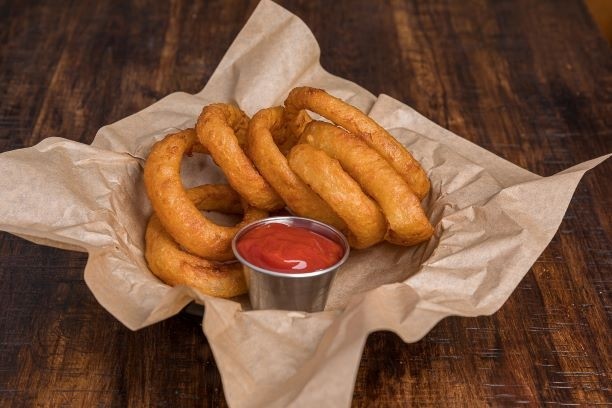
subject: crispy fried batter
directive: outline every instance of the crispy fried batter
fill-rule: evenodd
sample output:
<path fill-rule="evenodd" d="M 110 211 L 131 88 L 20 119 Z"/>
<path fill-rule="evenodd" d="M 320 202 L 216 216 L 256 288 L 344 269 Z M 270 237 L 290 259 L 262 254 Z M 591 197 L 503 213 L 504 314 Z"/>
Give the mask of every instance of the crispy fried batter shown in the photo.
<path fill-rule="evenodd" d="M 383 128 L 357 108 L 341 100 L 330 95 L 323 90 L 309 87 L 299 87 L 292 90 L 285 101 L 285 116 L 290 130 L 296 138 L 301 135 L 308 121 L 303 110 L 309 110 L 322 116 L 340 126 L 363 140 L 393 166 L 420 199 L 426 196 L 430 187 L 429 179 L 420 165 L 412 156 L 409 151 Z"/>
<path fill-rule="evenodd" d="M 413 245 L 428 239 L 433 234 L 433 230 L 421 206 L 418 198 L 408 185 L 387 161 L 360 139 L 338 127 L 324 122 L 312 121 L 306 127 L 300 141 L 322 150 L 331 157 L 339 161 L 342 167 L 362 188 L 369 195 L 379 204 L 389 224 L 385 239 L 399 245 Z"/>
<path fill-rule="evenodd" d="M 180 165 L 185 152 L 190 152 L 197 141 L 195 133 L 192 128 L 168 136 L 154 145 L 145 164 L 144 179 L 147 193 L 154 209 L 166 231 L 181 245 L 193 254 L 212 260 L 221 261 L 233 259 L 231 248 L 231 241 L 236 232 L 244 225 L 266 216 L 266 212 L 250 207 L 246 209 L 243 221 L 235 227 L 228 227 L 217 225 L 206 218 L 191 201 L 183 186 L 180 175 Z M 231 196 L 236 197 L 238 194 L 231 192 Z"/>
<path fill-rule="evenodd" d="M 153 214 L 150 218 L 147 227 L 145 238 L 146 247 L 145 257 L 152 272 L 163 281 L 170 285 L 186 285 L 194 288 L 207 295 L 227 298 L 236 296 L 246 293 L 247 289 L 242 267 L 239 263 L 218 263 L 209 261 L 184 251 L 180 247 L 164 229 L 157 215 Z M 241 212 L 240 197 L 226 185 L 204 185 L 187 191 L 187 194 L 197 208 L 203 210 L 216 211 L 235 214 Z"/>
<path fill-rule="evenodd" d="M 230 185 L 254 207 L 270 211 L 284 207 L 283 201 L 264 178 L 260 175 L 251 161 L 243 152 L 236 134 L 241 135 L 246 132 L 248 124 L 248 117 L 237 107 L 227 104 L 211 104 L 204 108 L 197 121 L 196 130 L 199 141 L 210 153 L 215 162 L 223 171 Z"/>
<path fill-rule="evenodd" d="M 291 169 L 311 187 L 315 192 L 325 200 L 344 221 L 349 229 L 348 238 L 351 246 L 359 249 L 366 248 L 382 241 L 387 230 L 387 223 L 378 205 L 364 193 L 358 183 L 354 180 L 343 170 L 338 161 L 330 157 L 326 153 L 307 144 L 298 144 L 289 152 L 288 161 Z"/>
<path fill-rule="evenodd" d="M 302 181 L 290 168 L 286 158 L 281 152 L 275 142 L 285 132 L 282 107 L 276 107 L 261 110 L 251 118 L 247 135 L 248 153 L 259 171 L 278 193 L 293 213 L 300 216 L 316 219 L 331 225 L 342 231 L 346 230 L 346 224 L 334 212 L 329 205 Z"/>

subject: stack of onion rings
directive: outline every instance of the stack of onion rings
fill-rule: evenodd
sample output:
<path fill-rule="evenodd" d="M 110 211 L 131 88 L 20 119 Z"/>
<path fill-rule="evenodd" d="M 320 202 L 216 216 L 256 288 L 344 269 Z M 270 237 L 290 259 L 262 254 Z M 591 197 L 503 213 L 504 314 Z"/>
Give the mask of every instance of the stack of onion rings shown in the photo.
<path fill-rule="evenodd" d="M 276 141 L 284 136 L 286 129 L 283 119 L 283 107 L 275 107 L 261 110 L 253 116 L 250 122 L 247 137 L 247 152 L 263 176 L 279 194 L 289 209 L 296 214 L 304 217 L 316 219 L 331 225 L 341 230 L 345 229 L 346 225 L 327 203 L 308 186 L 305 181 L 296 175 L 290 168 L 286 158 L 277 146 Z"/>
<path fill-rule="evenodd" d="M 262 217 L 263 212 L 251 206 L 246 208 L 244 221 L 235 227 L 226 227 L 215 224 L 202 215 L 200 211 L 189 197 L 183 186 L 180 176 L 180 165 L 184 154 L 191 151 L 197 142 L 196 135 L 192 128 L 170 135 L 154 145 L 145 164 L 144 175 L 145 186 L 154 210 L 166 231 L 181 245 L 191 253 L 210 260 L 219 261 L 227 261 L 233 259 L 231 244 L 234 235 L 241 227 Z"/>
<path fill-rule="evenodd" d="M 276 210 L 284 207 L 283 201 L 262 176 L 257 171 L 250 160 L 242 150 L 237 136 L 245 132 L 248 124 L 248 117 L 237 107 L 227 104 L 213 104 L 205 107 L 199 117 L 196 125 L 197 135 L 200 142 L 210 153 L 215 161 L 223 170 L 228 180 L 229 184 L 253 206 L 259 208 L 267 210 Z"/>
<path fill-rule="evenodd" d="M 246 293 L 246 286 L 241 266 L 237 263 L 221 263 L 233 259 L 231 248 L 231 241 L 238 230 L 245 225 L 267 216 L 267 212 L 251 206 L 238 194 L 227 185 L 206 185 L 185 191 L 180 176 L 180 166 L 183 156 L 195 150 L 203 150 L 199 144 L 194 129 L 188 129 L 177 133 L 169 135 L 154 145 L 145 163 L 144 178 L 146 190 L 155 212 L 149 220 L 145 237 L 145 257 L 152 272 L 166 283 L 172 285 L 183 284 L 197 289 L 207 295 L 222 297 L 231 297 Z M 232 214 L 244 213 L 242 222 L 232 228 L 215 224 L 202 214 L 200 210 L 215 211 Z"/>
<path fill-rule="evenodd" d="M 307 87 L 299 87 L 292 90 L 285 101 L 285 113 L 286 121 L 291 132 L 295 138 L 299 137 L 310 120 L 303 110 L 309 110 L 318 114 L 362 139 L 392 165 L 395 170 L 402 176 L 419 199 L 425 198 L 431 185 L 426 174 L 419 164 L 412 156 L 409 151 L 383 128 L 361 111 L 349 104 L 328 94 L 325 90 Z"/>
<path fill-rule="evenodd" d="M 241 265 L 237 263 L 219 263 L 210 261 L 184 251 L 179 245 L 166 231 L 162 225 L 158 216 L 154 213 L 150 218 L 146 231 L 145 239 L 146 243 L 145 257 L 152 272 L 169 285 L 185 285 L 195 288 L 208 295 L 227 298 L 236 296 L 246 293 L 247 289 Z M 240 196 L 227 186 L 221 185 L 204 185 L 186 191 L 189 197 L 198 209 L 233 214 L 238 214 L 245 210 L 241 204 Z M 262 218 L 266 214 L 260 214 Z"/>
<path fill-rule="evenodd" d="M 358 249 L 370 247 L 384 240 L 399 245 L 415 245 L 430 238 L 434 231 L 419 201 L 428 194 L 430 186 L 426 173 L 408 151 L 382 127 L 356 108 L 320 89 L 302 87 L 291 90 L 283 106 L 263 109 L 256 113 L 251 120 L 237 107 L 227 104 L 214 104 L 204 107 L 194 128 L 172 134 L 155 144 L 145 164 L 145 185 L 155 213 L 150 219 L 146 235 L 146 258 L 153 273 L 168 284 L 187 284 L 209 295 L 227 297 L 243 293 L 246 289 L 238 264 L 222 263 L 232 260 L 231 241 L 240 227 L 284 207 L 297 215 L 316 219 L 334 226 L 347 234 L 351 246 Z M 210 185 L 185 191 L 180 178 L 180 164 L 184 155 L 193 152 L 208 153 L 225 174 L 230 186 Z M 245 218 L 235 227 L 221 227 L 207 219 L 199 210 L 210 210 L 232 213 L 242 212 Z M 332 123 L 313 121 L 306 110 L 319 114 Z"/>

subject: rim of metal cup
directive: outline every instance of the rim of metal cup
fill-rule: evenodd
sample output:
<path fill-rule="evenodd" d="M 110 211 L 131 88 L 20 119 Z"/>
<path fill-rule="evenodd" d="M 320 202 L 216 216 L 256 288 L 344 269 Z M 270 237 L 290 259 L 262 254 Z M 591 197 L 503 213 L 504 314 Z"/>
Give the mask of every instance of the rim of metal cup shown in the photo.
<path fill-rule="evenodd" d="M 347 238 L 339 231 L 335 228 L 319 221 L 307 218 L 294 216 L 278 216 L 276 217 L 269 217 L 250 223 L 239 230 L 232 240 L 232 250 L 237 259 L 244 265 L 258 272 L 272 276 L 295 279 L 313 277 L 325 274 L 335 270 L 345 263 L 349 256 L 350 248 Z M 236 246 L 237 241 L 247 232 L 261 225 L 274 223 L 278 223 L 293 226 L 297 221 L 312 225 L 317 225 L 323 229 L 328 231 L 332 235 L 338 238 L 337 242 L 343 247 L 344 253 L 341 259 L 334 264 L 324 269 L 302 273 L 288 273 L 272 271 L 255 265 L 243 258 L 239 252 Z M 311 229 L 307 226 L 298 225 L 301 227 Z M 333 239 L 332 236 L 324 235 L 328 238 Z M 321 233 L 315 230 L 314 232 Z"/>

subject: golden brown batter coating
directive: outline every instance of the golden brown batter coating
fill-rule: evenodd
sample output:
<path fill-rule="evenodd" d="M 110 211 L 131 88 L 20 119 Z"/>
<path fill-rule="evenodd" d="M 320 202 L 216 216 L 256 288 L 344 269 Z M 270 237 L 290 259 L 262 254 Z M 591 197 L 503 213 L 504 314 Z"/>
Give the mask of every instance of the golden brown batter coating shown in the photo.
<path fill-rule="evenodd" d="M 389 228 L 385 236 L 387 241 L 400 245 L 413 245 L 428 239 L 433 234 L 433 230 L 421 206 L 420 201 L 408 185 L 387 161 L 360 139 L 338 127 L 324 122 L 312 121 L 306 127 L 300 141 L 323 151 L 332 158 L 338 160 L 344 170 L 360 185 L 362 189 L 378 203 L 389 224 Z"/>
<path fill-rule="evenodd" d="M 292 212 L 297 215 L 309 218 L 313 218 L 331 225 L 343 231 L 346 230 L 346 224 L 334 212 L 328 204 L 324 201 L 303 181 L 291 170 L 286 158 L 277 147 L 276 140 L 281 138 L 285 129 L 283 119 L 283 107 L 275 107 L 261 110 L 251 119 L 247 136 L 248 153 L 259 171 L 278 193 Z"/>
<path fill-rule="evenodd" d="M 245 154 L 240 145 L 239 140 L 247 130 L 248 124 L 248 117 L 237 107 L 227 104 L 211 104 L 204 108 L 197 121 L 196 130 L 199 141 L 210 153 L 215 162 L 223 171 L 229 183 L 248 203 L 257 208 L 271 211 L 285 207 L 283 201 L 264 178 L 260 175 L 251 161 Z"/>
<path fill-rule="evenodd" d="M 285 116 L 290 130 L 297 138 L 301 135 L 308 121 L 303 110 L 309 110 L 322 116 L 362 139 L 373 149 L 389 162 L 408 184 L 420 200 L 427 195 L 430 187 L 429 179 L 420 165 L 412 156 L 409 151 L 383 128 L 357 108 L 341 100 L 330 95 L 323 90 L 309 87 L 299 87 L 292 90 L 285 101 Z"/>
<path fill-rule="evenodd" d="M 358 183 L 354 180 L 343 170 L 338 161 L 330 157 L 326 153 L 307 144 L 298 144 L 289 152 L 288 161 L 291 169 L 328 203 L 333 210 L 340 216 L 347 225 L 349 231 L 348 238 L 350 245 L 355 248 L 361 249 L 369 247 L 383 240 L 387 229 L 387 223 L 378 205 L 364 193 Z"/>
<path fill-rule="evenodd" d="M 193 203 L 183 186 L 180 175 L 180 164 L 185 153 L 190 152 L 197 142 L 196 134 L 192 128 L 168 136 L 154 145 L 145 164 L 144 179 L 148 196 L 157 215 L 165 230 L 181 245 L 191 253 L 210 260 L 221 261 L 233 259 L 231 248 L 231 241 L 238 230 L 244 225 L 266 216 L 266 212 L 249 207 L 245 211 L 244 220 L 235 227 L 227 227 L 218 225 L 207 219 Z"/>
<path fill-rule="evenodd" d="M 236 296 L 246 293 L 247 289 L 242 266 L 238 263 L 218 263 L 209 261 L 184 251 L 180 247 L 164 229 L 158 217 L 154 213 L 150 218 L 147 226 L 145 238 L 146 247 L 145 256 L 150 269 L 158 277 L 169 285 L 186 285 L 194 288 L 207 295 L 227 298 Z M 227 213 L 241 213 L 240 197 L 226 185 L 205 185 L 186 191 L 196 207 L 203 210 L 216 211 Z"/>

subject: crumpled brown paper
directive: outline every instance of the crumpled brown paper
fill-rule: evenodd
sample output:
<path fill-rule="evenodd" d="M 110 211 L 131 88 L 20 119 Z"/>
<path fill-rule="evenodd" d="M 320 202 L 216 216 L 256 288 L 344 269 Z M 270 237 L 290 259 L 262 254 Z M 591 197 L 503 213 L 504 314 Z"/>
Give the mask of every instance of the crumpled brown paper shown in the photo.
<path fill-rule="evenodd" d="M 434 124 L 407 106 L 387 96 L 376 97 L 355 84 L 325 72 L 319 64 L 319 49 L 315 39 L 301 20 L 270 1 L 263 0 L 236 39 L 203 90 L 197 95 L 174 93 L 138 113 L 101 129 L 91 146 L 51 136 L 33 147 L 0 154 L 0 229 L 41 244 L 89 252 L 84 278 L 100 304 L 130 329 L 138 329 L 174 315 L 194 299 L 206 306 L 203 328 L 214 353 L 221 374 L 228 403 L 234 407 L 349 406 L 360 357 L 368 333 L 378 330 L 392 330 L 408 343 L 422 338 L 439 320 L 449 315 L 473 316 L 493 313 L 502 305 L 555 234 L 579 180 L 585 172 L 608 157 L 588 161 L 545 179 L 518 167 Z M 430 175 L 433 190 L 424 203 L 435 230 L 435 237 L 419 247 L 403 248 L 384 244 L 365 251 L 354 251 L 334 283 L 326 312 L 312 314 L 278 311 L 244 311 L 238 302 L 207 297 L 185 287 L 169 288 L 150 274 L 143 257 L 144 226 L 151 209 L 143 188 L 142 167 L 151 145 L 167 133 L 193 125 L 204 104 L 223 101 L 236 103 L 250 115 L 262 108 L 281 104 L 290 90 L 299 84 L 320 87 L 364 110 L 410 149 Z M 222 181 L 223 177 L 208 157 L 187 160 L 182 171 L 187 186 Z"/>

